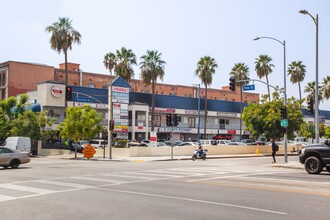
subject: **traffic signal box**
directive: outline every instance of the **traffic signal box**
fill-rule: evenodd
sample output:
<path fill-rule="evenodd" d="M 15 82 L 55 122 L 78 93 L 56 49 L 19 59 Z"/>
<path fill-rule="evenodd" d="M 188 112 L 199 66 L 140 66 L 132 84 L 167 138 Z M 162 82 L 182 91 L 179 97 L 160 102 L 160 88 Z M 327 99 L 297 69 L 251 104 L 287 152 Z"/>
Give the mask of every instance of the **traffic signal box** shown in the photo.
<path fill-rule="evenodd" d="M 281 118 L 283 119 L 287 119 L 287 110 L 286 106 L 281 106 L 280 111 L 281 109 Z"/>
<path fill-rule="evenodd" d="M 314 104 L 313 99 L 309 98 L 311 99 L 309 99 L 307 104 L 309 104 L 307 106 L 309 114 L 310 113 L 314 113 Z"/>
<path fill-rule="evenodd" d="M 229 81 L 229 87 L 231 91 L 235 91 L 236 89 L 236 81 L 235 76 L 234 78 L 233 76 L 229 78 L 230 83 Z"/>
<path fill-rule="evenodd" d="M 166 114 L 166 125 L 169 127 L 173 126 L 172 125 L 172 115 L 170 114 Z"/>
<path fill-rule="evenodd" d="M 112 131 L 114 130 L 114 120 L 110 120 L 109 123 L 109 130 Z"/>
<path fill-rule="evenodd" d="M 173 125 L 175 128 L 178 124 L 178 121 L 177 114 L 174 114 L 173 117 Z"/>
<path fill-rule="evenodd" d="M 67 101 L 71 101 L 72 99 L 72 87 L 71 86 L 67 86 L 66 89 L 66 99 Z"/>

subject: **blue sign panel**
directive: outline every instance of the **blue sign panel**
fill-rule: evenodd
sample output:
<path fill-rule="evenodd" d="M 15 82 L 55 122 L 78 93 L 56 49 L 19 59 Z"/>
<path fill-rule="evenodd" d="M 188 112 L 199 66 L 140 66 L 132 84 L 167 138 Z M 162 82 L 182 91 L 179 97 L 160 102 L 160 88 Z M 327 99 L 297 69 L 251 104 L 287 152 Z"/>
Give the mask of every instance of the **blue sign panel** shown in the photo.
<path fill-rule="evenodd" d="M 75 101 L 80 102 L 89 102 L 90 103 L 91 102 L 91 98 L 87 98 L 77 97 L 76 96 Z"/>
<path fill-rule="evenodd" d="M 244 85 L 243 87 L 243 91 L 254 90 L 255 90 L 255 85 L 253 84 L 249 85 Z"/>

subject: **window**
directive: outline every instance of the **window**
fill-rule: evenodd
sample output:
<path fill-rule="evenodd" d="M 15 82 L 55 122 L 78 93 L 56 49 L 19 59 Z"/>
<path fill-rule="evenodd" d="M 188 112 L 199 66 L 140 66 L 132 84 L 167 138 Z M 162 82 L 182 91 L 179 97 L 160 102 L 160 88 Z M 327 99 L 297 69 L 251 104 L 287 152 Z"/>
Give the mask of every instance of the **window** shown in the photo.
<path fill-rule="evenodd" d="M 219 129 L 226 129 L 226 125 L 229 125 L 229 119 L 219 119 Z"/>
<path fill-rule="evenodd" d="M 161 116 L 159 115 L 155 115 L 154 118 L 154 126 L 157 127 L 161 127 Z"/>
<path fill-rule="evenodd" d="M 191 128 L 195 128 L 196 126 L 196 118 L 194 117 L 188 117 L 188 127 Z"/>

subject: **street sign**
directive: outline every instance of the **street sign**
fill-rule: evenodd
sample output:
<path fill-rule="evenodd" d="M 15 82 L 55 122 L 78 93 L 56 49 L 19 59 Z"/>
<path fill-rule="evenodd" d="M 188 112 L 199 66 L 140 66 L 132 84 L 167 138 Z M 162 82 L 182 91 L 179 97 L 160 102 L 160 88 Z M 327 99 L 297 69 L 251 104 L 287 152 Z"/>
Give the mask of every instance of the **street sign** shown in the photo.
<path fill-rule="evenodd" d="M 75 100 L 77 102 L 89 102 L 89 103 L 93 100 L 90 98 L 80 97 L 76 97 Z"/>
<path fill-rule="evenodd" d="M 284 127 L 288 127 L 288 120 L 287 119 L 283 119 L 282 121 L 281 119 L 281 126 Z"/>
<path fill-rule="evenodd" d="M 243 87 L 243 91 L 255 90 L 255 85 L 253 84 L 249 85 L 244 85 Z"/>
<path fill-rule="evenodd" d="M 89 145 L 83 149 L 82 152 L 84 155 L 88 160 L 92 157 L 93 157 L 96 152 L 92 145 L 91 144 L 87 144 Z"/>

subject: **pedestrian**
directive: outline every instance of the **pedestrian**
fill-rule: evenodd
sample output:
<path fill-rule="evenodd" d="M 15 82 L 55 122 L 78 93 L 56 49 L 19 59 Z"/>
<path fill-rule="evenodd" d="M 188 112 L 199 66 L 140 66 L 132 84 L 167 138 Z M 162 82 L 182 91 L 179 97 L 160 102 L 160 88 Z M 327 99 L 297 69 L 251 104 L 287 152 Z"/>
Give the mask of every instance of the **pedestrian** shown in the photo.
<path fill-rule="evenodd" d="M 330 144 L 329 140 L 325 140 L 325 145 L 330 146 Z"/>
<path fill-rule="evenodd" d="M 276 163 L 276 158 L 275 160 L 276 152 L 277 150 L 278 152 L 278 145 L 276 144 L 274 139 L 271 139 L 272 146 L 271 144 L 272 148 L 272 152 L 273 162 L 271 163 Z"/>

